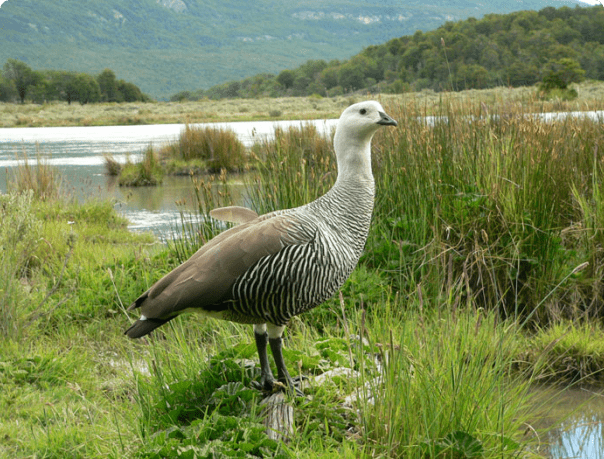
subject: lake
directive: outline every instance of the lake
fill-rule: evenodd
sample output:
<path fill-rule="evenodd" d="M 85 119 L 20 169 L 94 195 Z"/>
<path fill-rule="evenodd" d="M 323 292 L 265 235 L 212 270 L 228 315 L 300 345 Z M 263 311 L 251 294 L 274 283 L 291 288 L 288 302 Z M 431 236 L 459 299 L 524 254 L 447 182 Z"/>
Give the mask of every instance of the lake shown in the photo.
<path fill-rule="evenodd" d="M 158 187 L 126 188 L 118 186 L 116 178 L 106 175 L 103 153 L 108 153 L 122 163 L 129 157 L 135 160 L 148 145 L 159 146 L 176 140 L 186 125 L 180 124 L 158 125 L 79 127 L 19 128 L 0 129 L 0 192 L 7 192 L 7 178 L 12 168 L 22 162 L 25 154 L 31 163 L 35 163 L 38 153 L 49 164 L 56 166 L 63 178 L 63 191 L 81 200 L 91 198 L 114 199 L 116 209 L 131 222 L 130 228 L 139 231 L 152 231 L 159 236 L 166 235 L 179 217 L 179 210 L 175 202 L 184 200 L 188 204 L 195 203 L 190 177 L 165 177 L 163 185 Z M 196 124 L 191 126 L 213 126 L 218 128 L 231 129 L 246 146 L 250 146 L 255 142 L 274 137 L 274 127 L 286 128 L 312 122 L 321 134 L 330 133 L 335 126 L 336 120 L 316 120 L 307 122 L 295 121 L 272 121 Z"/>
<path fill-rule="evenodd" d="M 134 159 L 149 145 L 158 146 L 175 140 L 184 128 L 182 124 L 162 125 L 83 127 L 25 128 L 0 128 L 0 192 L 7 192 L 7 176 L 15 166 L 22 162 L 24 152 L 33 164 L 38 153 L 49 163 L 56 166 L 63 176 L 65 191 L 72 194 L 78 199 L 98 198 L 114 200 L 116 209 L 130 221 L 129 227 L 136 231 L 151 231 L 160 237 L 168 236 L 180 217 L 176 201 L 184 200 L 189 203 L 195 203 L 191 181 L 189 177 L 166 177 L 161 187 L 126 188 L 118 187 L 115 177 L 106 176 L 103 155 L 108 152 L 121 162 L 125 162 L 128 156 Z M 604 423 L 604 397 L 591 391 L 577 389 L 559 393 L 551 403 L 550 419 L 539 421 L 545 425 L 552 425 L 562 418 L 564 422 L 548 432 L 541 441 L 550 445 L 546 449 L 551 457 L 557 459 L 569 458 L 604 459 L 604 447 L 602 427 Z M 233 130 L 244 144 L 250 147 L 254 142 L 273 137 L 275 127 L 286 128 L 308 122 L 292 121 L 274 122 L 242 122 L 207 124 Z M 538 114 L 546 121 L 559 119 L 565 116 L 585 116 L 604 120 L 604 112 L 581 112 L 566 114 Z M 335 126 L 336 120 L 307 121 L 314 124 L 321 134 L 330 133 Z M 433 124 L 444 119 L 427 118 L 426 123 Z"/>

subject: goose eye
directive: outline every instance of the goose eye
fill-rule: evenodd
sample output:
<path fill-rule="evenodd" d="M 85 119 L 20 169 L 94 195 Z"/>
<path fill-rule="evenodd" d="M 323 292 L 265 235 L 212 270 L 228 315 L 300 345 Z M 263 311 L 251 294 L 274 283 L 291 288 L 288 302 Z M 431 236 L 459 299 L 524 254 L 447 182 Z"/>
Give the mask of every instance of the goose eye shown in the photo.
<path fill-rule="evenodd" d="M 360 109 L 359 113 L 362 115 L 365 115 L 367 112 L 367 110 L 363 108 L 364 109 Z"/>

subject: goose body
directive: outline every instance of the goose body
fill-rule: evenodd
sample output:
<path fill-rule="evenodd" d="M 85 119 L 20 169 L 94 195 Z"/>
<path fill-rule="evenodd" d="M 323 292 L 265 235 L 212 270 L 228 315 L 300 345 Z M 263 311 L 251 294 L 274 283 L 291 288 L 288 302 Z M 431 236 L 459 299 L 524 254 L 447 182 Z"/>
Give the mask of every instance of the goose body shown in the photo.
<path fill-rule="evenodd" d="M 281 384 L 293 385 L 283 361 L 281 350 L 281 335 L 289 319 L 320 304 L 333 295 L 345 281 L 357 264 L 368 235 L 374 199 L 374 182 L 371 170 L 370 141 L 380 125 L 397 125 L 376 101 L 368 101 L 352 105 L 343 112 L 338 122 L 334 139 L 339 175 L 331 190 L 311 203 L 292 209 L 280 210 L 260 216 L 249 210 L 235 207 L 215 210 L 213 216 L 240 224 L 207 241 L 191 258 L 159 280 L 130 306 L 129 310 L 140 308 L 141 316 L 125 333 L 132 338 L 142 337 L 183 312 L 196 312 L 218 319 L 253 324 L 262 372 L 261 386 L 271 389 L 274 381 L 268 362 L 266 347 L 270 344 Z"/>

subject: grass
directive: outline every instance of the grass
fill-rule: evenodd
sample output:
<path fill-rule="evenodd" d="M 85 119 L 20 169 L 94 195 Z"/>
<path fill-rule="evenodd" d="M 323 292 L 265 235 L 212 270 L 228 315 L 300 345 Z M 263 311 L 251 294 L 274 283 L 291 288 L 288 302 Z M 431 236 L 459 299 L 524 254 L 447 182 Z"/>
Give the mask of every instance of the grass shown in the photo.
<path fill-rule="evenodd" d="M 205 165 L 204 169 L 209 172 L 215 172 L 225 169 L 232 171 L 238 170 L 247 162 L 245 147 L 232 130 L 218 128 L 210 126 L 192 126 L 187 124 L 181 132 L 178 141 L 163 147 L 158 154 L 163 161 L 168 163 L 167 168 L 174 167 L 173 161 L 181 161 L 186 164 L 193 161 L 202 161 Z"/>
<path fill-rule="evenodd" d="M 390 317 L 382 311 L 373 314 L 378 328 L 390 333 L 390 340 L 381 347 L 381 356 L 384 363 L 384 378 L 370 385 L 375 393 L 381 390 L 383 395 L 362 403 L 362 426 L 374 451 L 391 457 L 514 457 L 522 448 L 522 432 L 528 419 L 530 376 L 512 373 L 512 367 L 519 345 L 513 334 L 491 314 L 483 315 L 481 311 L 452 314 L 450 305 L 440 305 L 443 311 L 440 317 L 427 317 L 422 314 L 401 315 L 397 312 Z M 393 303 L 389 308 L 399 312 L 400 305 Z M 369 322 L 367 329 L 373 329 L 377 326 Z"/>
<path fill-rule="evenodd" d="M 7 189 L 19 193 L 26 191 L 31 191 L 36 198 L 43 200 L 52 200 L 61 197 L 61 177 L 57 170 L 49 164 L 38 149 L 35 164 L 31 163 L 25 152 L 18 159 L 22 161 L 21 167 L 14 168 L 12 176 L 7 174 Z"/>
<path fill-rule="evenodd" d="M 121 336 L 129 321 L 124 308 L 161 276 L 170 271 L 224 226 L 206 216 L 210 208 L 233 204 L 227 172 L 192 180 L 198 202 L 198 219 L 180 224 L 183 237 L 161 246 L 149 235 L 132 234 L 109 202 L 74 203 L 65 197 L 43 198 L 32 189 L 37 178 L 14 185 L 11 194 L 0 196 L 1 296 L 0 334 L 0 457 L 210 457 L 219 453 L 239 457 L 512 457 L 548 454 L 526 433 L 547 407 L 532 398 L 531 385 L 544 381 L 568 384 L 600 381 L 599 371 L 604 365 L 601 337 L 602 210 L 602 123 L 575 119 L 549 125 L 529 117 L 515 104 L 488 105 L 452 100 L 435 108 L 424 103 L 383 101 L 401 128 L 382 131 L 373 141 L 377 199 L 372 229 L 363 260 L 337 297 L 291 321 L 286 333 L 284 357 L 291 371 L 309 376 L 308 399 L 295 400 L 295 436 L 288 444 L 269 441 L 260 425 L 259 395 L 249 385 L 259 372 L 251 327 L 188 316 L 175 320 L 146 340 L 133 342 Z M 254 167 L 248 176 L 247 204 L 260 212 L 299 205 L 324 192 L 335 179 L 330 141 L 318 138 L 311 127 L 278 132 L 274 141 L 259 144 L 252 150 Z M 419 120 L 428 113 L 447 116 L 447 120 L 430 127 Z M 53 173 L 31 167 L 32 176 Z M 314 377 L 331 375 L 322 383 Z"/>
<path fill-rule="evenodd" d="M 309 124 L 298 127 L 292 127 L 285 130 L 277 128 L 273 140 L 266 140 L 255 144 L 252 150 L 252 155 L 254 167 L 257 171 L 257 175 L 253 175 L 249 187 L 254 205 L 259 213 L 265 213 L 272 210 L 293 207 L 312 201 L 329 190 L 335 180 L 335 174 L 336 164 L 331 140 L 318 135 L 316 127 Z M 281 177 L 278 181 L 273 177 Z"/>
<path fill-rule="evenodd" d="M 162 183 L 164 173 L 162 168 L 159 163 L 157 155 L 151 146 L 146 149 L 140 162 L 133 163 L 129 161 L 124 165 L 120 167 L 118 182 L 120 186 L 155 186 Z M 106 168 L 110 171 L 115 168 L 114 162 L 116 161 L 105 155 Z"/>

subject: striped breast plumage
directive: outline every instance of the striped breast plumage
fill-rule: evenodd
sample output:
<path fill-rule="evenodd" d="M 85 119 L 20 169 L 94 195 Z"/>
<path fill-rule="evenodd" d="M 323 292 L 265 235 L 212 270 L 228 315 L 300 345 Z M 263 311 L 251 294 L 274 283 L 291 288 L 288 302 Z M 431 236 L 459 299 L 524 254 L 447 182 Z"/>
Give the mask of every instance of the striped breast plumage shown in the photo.
<path fill-rule="evenodd" d="M 350 206 L 339 206 L 339 201 L 350 193 L 338 193 L 337 187 L 333 192 L 308 205 L 291 211 L 290 240 L 299 242 L 287 245 L 278 252 L 261 258 L 234 282 L 232 289 L 232 298 L 225 312 L 230 320 L 241 322 L 267 322 L 284 326 L 291 318 L 320 304 L 332 296 L 346 280 L 355 267 L 361 254 L 367 237 L 373 201 L 373 190 L 355 199 L 356 207 L 354 212 L 347 211 L 343 213 L 338 209 L 350 209 Z"/>

